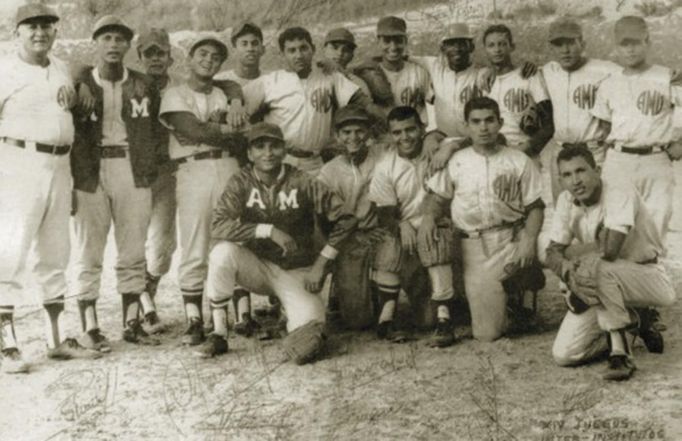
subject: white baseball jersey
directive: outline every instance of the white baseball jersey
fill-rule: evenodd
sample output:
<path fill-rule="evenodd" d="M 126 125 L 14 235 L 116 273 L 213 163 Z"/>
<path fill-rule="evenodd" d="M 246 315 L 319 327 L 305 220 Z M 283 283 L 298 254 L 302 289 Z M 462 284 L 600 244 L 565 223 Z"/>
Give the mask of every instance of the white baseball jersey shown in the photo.
<path fill-rule="evenodd" d="M 426 109 L 426 101 L 431 92 L 431 82 L 428 71 L 417 64 L 409 61 L 404 63 L 403 68 L 399 71 L 391 71 L 380 65 L 390 84 L 395 104 L 397 105 L 410 106 L 414 108 L 418 111 L 423 122 L 426 124 L 428 120 Z"/>
<path fill-rule="evenodd" d="M 490 91 L 487 95 L 498 103 L 504 123 L 500 131 L 506 138 L 509 146 L 514 147 L 524 144 L 531 138 L 520 129 L 520 123 L 524 112 L 530 107 L 549 98 L 542 80 L 542 74 L 538 73 L 530 78 L 523 79 L 520 67 L 501 75 L 497 75 Z"/>
<path fill-rule="evenodd" d="M 317 152 L 325 145 L 332 133 L 332 119 L 334 110 L 347 105 L 352 97 L 359 89 L 357 85 L 338 72 L 328 75 L 314 69 L 308 78 L 302 79 L 296 73 L 283 70 L 278 70 L 264 75 L 246 85 L 243 89 L 247 111 L 252 114 L 259 110 L 262 106 L 266 107 L 264 121 L 278 125 L 282 130 L 288 148 Z"/>
<path fill-rule="evenodd" d="M 593 59 L 588 59 L 586 63 L 578 69 L 570 72 L 563 69 L 557 61 L 551 61 L 541 68 L 549 96 L 553 105 L 554 139 L 562 143 L 574 143 L 590 141 L 597 139 L 598 129 L 598 122 L 589 111 L 594 107 L 597 91 L 604 79 L 621 69 L 617 64 L 609 61 Z"/>
<path fill-rule="evenodd" d="M 607 78 L 597 92 L 596 101 L 591 113 L 596 117 L 611 122 L 612 127 L 607 141 L 630 147 L 644 147 L 669 143 L 674 140 L 674 106 L 682 106 L 682 87 L 671 86 L 672 70 L 664 66 L 654 65 L 645 71 L 634 74 L 624 74 L 622 69 Z"/>
<path fill-rule="evenodd" d="M 467 137 L 464 115 L 464 105 L 472 98 L 482 96 L 481 86 L 482 75 L 486 70 L 472 66 L 460 72 L 456 72 L 450 68 L 446 59 L 442 56 L 436 57 L 410 57 L 410 59 L 423 66 L 428 72 L 430 76 L 434 101 L 436 127 L 450 137 Z"/>
<path fill-rule="evenodd" d="M 447 167 L 434 175 L 427 182 L 427 187 L 436 194 L 451 200 L 451 216 L 456 227 L 468 233 L 518 221 L 524 217 L 526 207 L 540 199 L 542 195 L 542 181 L 540 173 L 529 157 L 520 151 L 501 145 L 497 152 L 488 156 L 479 153 L 471 146 L 455 153 L 448 163 Z"/>
<path fill-rule="evenodd" d="M 235 69 L 230 69 L 232 70 L 222 71 L 215 75 L 213 79 L 216 81 L 229 80 L 236 82 L 239 86 L 244 87 L 251 82 L 261 77 L 252 79 L 240 77 L 237 73 Z"/>
<path fill-rule="evenodd" d="M 186 83 L 169 88 L 164 93 L 161 102 L 159 116 L 160 120 L 164 126 L 168 127 L 171 133 L 169 145 L 169 152 L 171 159 L 175 159 L 194 154 L 215 149 L 215 147 L 203 144 L 195 145 L 189 144 L 184 140 L 180 141 L 173 131 L 173 127 L 169 124 L 164 115 L 177 112 L 190 113 L 202 122 L 206 122 L 213 111 L 227 108 L 227 99 L 224 93 L 219 89 L 214 86 L 210 94 L 206 94 L 194 91 Z"/>
<path fill-rule="evenodd" d="M 404 158 L 398 154 L 397 148 L 391 146 L 376 164 L 373 177 L 369 188 L 369 200 L 375 203 L 378 207 L 395 206 L 399 208 L 401 221 L 409 221 L 414 228 L 418 228 L 422 219 L 421 205 L 426 193 L 424 184 L 428 166 L 428 158 L 425 152 L 412 159 Z"/>
<path fill-rule="evenodd" d="M 53 145 L 72 145 L 74 138 L 74 130 L 72 114 L 60 106 L 57 99 L 58 91 L 62 86 L 72 85 L 68 68 L 64 62 L 50 55 L 50 64 L 46 67 L 29 64 L 21 60 L 17 54 L 12 54 L 0 61 L 0 131 L 0 136 L 43 143 Z"/>
<path fill-rule="evenodd" d="M 603 220 L 604 213 L 603 204 L 601 199 L 592 205 L 586 206 L 578 202 L 567 189 L 558 196 L 552 220 L 549 236 L 549 240 L 562 245 L 570 245 L 575 240 L 582 244 L 596 242 L 596 235 L 599 225 Z"/>

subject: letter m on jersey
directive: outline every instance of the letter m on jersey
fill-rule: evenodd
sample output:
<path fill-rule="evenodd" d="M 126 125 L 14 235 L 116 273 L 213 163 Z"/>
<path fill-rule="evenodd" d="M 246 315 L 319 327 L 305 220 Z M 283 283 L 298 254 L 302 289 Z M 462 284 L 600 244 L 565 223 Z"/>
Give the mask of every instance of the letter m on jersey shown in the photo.
<path fill-rule="evenodd" d="M 292 189 L 288 195 L 283 191 L 278 192 L 279 208 L 282 211 L 288 208 L 299 208 L 298 200 L 297 199 L 297 195 L 298 189 Z"/>
<path fill-rule="evenodd" d="M 141 101 L 137 101 L 135 98 L 131 98 L 131 118 L 145 117 L 149 117 L 149 110 L 148 112 L 149 101 L 148 97 L 144 97 Z"/>

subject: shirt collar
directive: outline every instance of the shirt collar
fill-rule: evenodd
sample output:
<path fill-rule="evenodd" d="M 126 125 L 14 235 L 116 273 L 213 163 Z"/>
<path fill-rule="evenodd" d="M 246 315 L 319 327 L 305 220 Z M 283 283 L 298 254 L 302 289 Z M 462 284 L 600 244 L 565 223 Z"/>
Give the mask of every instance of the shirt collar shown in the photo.
<path fill-rule="evenodd" d="M 281 166 L 280 172 L 277 177 L 276 182 L 280 182 L 283 179 L 286 172 L 286 164 L 283 163 Z M 266 185 L 262 179 L 260 177 L 256 169 L 251 165 L 253 174 L 258 182 L 264 185 Z"/>
<path fill-rule="evenodd" d="M 102 79 L 101 79 L 99 71 L 97 67 L 94 67 L 92 71 L 92 75 L 95 82 L 98 86 L 102 87 Z M 128 69 L 124 67 L 123 70 L 123 78 L 115 83 L 121 83 L 125 82 L 128 78 Z"/>

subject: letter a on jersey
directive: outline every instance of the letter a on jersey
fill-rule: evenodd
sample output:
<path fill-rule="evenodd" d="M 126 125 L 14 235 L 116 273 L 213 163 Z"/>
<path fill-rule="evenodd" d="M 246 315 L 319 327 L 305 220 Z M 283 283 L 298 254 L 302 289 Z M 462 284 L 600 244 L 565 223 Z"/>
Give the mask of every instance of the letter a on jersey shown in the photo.
<path fill-rule="evenodd" d="M 261 210 L 265 210 L 266 207 L 263 201 L 260 193 L 258 189 L 254 188 L 251 191 L 249 198 L 246 204 L 247 208 L 251 208 L 255 205 L 258 205 Z"/>

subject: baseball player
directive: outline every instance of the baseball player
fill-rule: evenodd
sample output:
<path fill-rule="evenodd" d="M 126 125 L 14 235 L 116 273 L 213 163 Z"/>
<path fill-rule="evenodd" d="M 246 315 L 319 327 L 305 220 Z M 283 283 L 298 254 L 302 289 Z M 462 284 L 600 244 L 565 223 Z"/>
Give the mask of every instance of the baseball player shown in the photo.
<path fill-rule="evenodd" d="M 99 352 L 86 349 L 73 338 L 61 338 L 64 327 L 64 303 L 67 287 L 65 272 L 70 250 L 69 233 L 69 214 L 71 207 L 71 183 L 69 153 L 74 134 L 71 110 L 74 106 L 76 96 L 66 63 L 49 54 L 57 34 L 56 24 L 59 18 L 53 10 L 43 4 L 30 4 L 19 7 L 16 14 L 17 53 L 4 57 L 0 65 L 0 159 L 3 165 L 0 174 L 0 299 L 0 363 L 2 371 L 8 373 L 26 373 L 29 369 L 18 348 L 14 324 L 14 307 L 22 297 L 24 273 L 29 249 L 35 250 L 37 258 L 34 270 L 46 317 L 47 356 L 52 359 L 93 358 L 100 356 Z M 40 130 L 36 130 L 36 121 L 40 121 Z"/>
<path fill-rule="evenodd" d="M 646 22 L 640 17 L 626 16 L 617 21 L 614 30 L 618 53 L 623 63 L 623 68 L 603 81 L 598 91 L 592 113 L 596 117 L 611 124 L 611 130 L 606 141 L 615 146 L 607 152 L 602 174 L 605 181 L 616 186 L 622 181 L 626 183 L 634 182 L 664 241 L 672 211 L 672 199 L 674 183 L 671 160 L 682 158 L 682 144 L 674 142 L 674 106 L 682 105 L 682 88 L 674 82 L 673 71 L 666 67 L 648 64 L 647 59 L 650 43 Z"/>
<path fill-rule="evenodd" d="M 100 331 L 96 310 L 96 302 L 99 296 L 103 258 L 108 234 L 113 222 L 118 255 L 116 266 L 117 288 L 122 297 L 123 309 L 123 340 L 143 344 L 159 344 L 158 340 L 149 337 L 138 319 L 140 295 L 145 291 L 145 244 L 151 212 L 152 200 L 151 187 L 158 174 L 157 158 L 162 154 L 165 135 L 158 121 L 159 93 L 148 77 L 123 65 L 123 58 L 130 47 L 134 32 L 115 16 L 104 16 L 95 23 L 92 36 L 96 46 L 97 58 L 95 67 L 85 69 L 79 80 L 94 93 L 96 103 L 94 111 L 85 113 L 75 121 L 76 131 L 71 161 L 76 203 L 74 221 L 77 244 L 76 270 L 77 274 L 76 288 L 84 333 L 82 342 L 85 346 L 105 352 L 111 349 L 107 341 Z"/>
<path fill-rule="evenodd" d="M 328 188 L 302 171 L 282 162 L 286 154 L 284 135 L 278 127 L 269 123 L 257 123 L 248 133 L 249 146 L 248 155 L 252 165 L 244 168 L 230 179 L 215 209 L 212 224 L 212 237 L 216 242 L 210 254 L 207 292 L 211 305 L 215 330 L 196 352 L 202 357 L 213 357 L 227 352 L 227 306 L 236 283 L 252 292 L 268 295 L 275 295 L 280 299 L 287 316 L 288 339 L 295 342 L 300 336 L 313 340 L 315 344 L 293 356 L 297 363 L 309 362 L 320 349 L 323 341 L 324 305 L 316 294 L 321 288 L 330 263 L 338 253 L 338 247 L 354 231 L 357 221 L 351 214 L 343 212 L 343 202 Z M 314 218 L 320 214 L 334 225 L 327 244 L 316 257 L 313 250 L 313 236 Z"/>
<path fill-rule="evenodd" d="M 370 99 L 359 89 L 357 85 L 338 72 L 326 74 L 313 67 L 312 60 L 315 49 L 309 31 L 299 27 L 285 29 L 279 36 L 278 43 L 287 65 L 287 70 L 278 70 L 264 75 L 244 87 L 247 112 L 252 115 L 260 109 L 264 111 L 264 121 L 278 125 L 283 131 L 287 147 L 287 162 L 315 176 L 323 163 L 320 152 L 332 134 L 331 130 L 333 113 L 336 108 L 351 104 L 366 108 L 371 104 Z"/>
<path fill-rule="evenodd" d="M 493 25 L 486 29 L 483 36 L 483 43 L 487 58 L 495 70 L 495 79 L 490 90 L 486 95 L 495 100 L 500 107 L 503 124 L 500 132 L 506 139 L 508 146 L 525 152 L 532 157 L 536 157 L 552 137 L 554 129 L 552 119 L 552 107 L 540 73 L 529 78 L 524 78 L 520 68 L 513 65 L 511 57 L 514 47 L 511 30 L 506 25 Z"/>
<path fill-rule="evenodd" d="M 497 339 L 504 333 L 507 320 L 507 294 L 502 284 L 514 267 L 524 268 L 532 265 L 535 259 L 537 237 L 543 221 L 543 205 L 540 173 L 530 158 L 517 150 L 500 144 L 497 137 L 503 123 L 497 103 L 487 96 L 470 100 L 465 107 L 465 117 L 473 145 L 456 152 L 449 161 L 447 167 L 433 175 L 427 182 L 428 193 L 424 199 L 422 220 L 419 232 L 419 239 L 430 245 L 435 239 L 436 221 L 449 204 L 452 220 L 462 238 L 463 265 L 465 290 L 471 313 L 473 337 L 485 341 Z"/>
<path fill-rule="evenodd" d="M 654 222 L 634 185 L 616 186 L 601 179 L 593 156 L 585 146 L 571 146 L 559 152 L 558 163 L 562 181 L 567 190 L 562 193 L 558 200 L 552 228 L 552 240 L 547 250 L 546 264 L 572 289 L 567 297 L 568 312 L 561 325 L 553 347 L 554 358 L 560 365 L 573 365 L 589 360 L 610 348 L 608 367 L 603 377 L 608 380 L 624 380 L 629 378 L 635 369 L 625 331 L 633 332 L 641 336 L 650 352 L 663 352 L 663 338 L 653 325 L 658 313 L 652 310 L 642 309 L 632 310 L 630 306 L 669 306 L 675 301 L 674 287 L 658 257 L 663 251 L 662 242 Z M 582 271 L 589 273 L 589 290 L 585 291 L 584 284 L 579 275 Z M 608 332 L 609 347 L 602 336 Z"/>
<path fill-rule="evenodd" d="M 189 77 L 187 81 L 166 91 L 161 102 L 160 120 L 171 132 L 169 151 L 170 157 L 177 165 L 177 186 L 176 191 L 178 228 L 181 253 L 178 276 L 187 322 L 183 343 L 190 345 L 199 345 L 204 339 L 202 313 L 202 302 L 208 262 L 211 214 L 227 181 L 239 168 L 237 157 L 240 144 L 235 139 L 235 127 L 223 122 L 209 122 L 211 115 L 225 111 L 229 107 L 228 99 L 222 90 L 213 85 L 213 77 L 228 56 L 227 46 L 215 37 L 207 34 L 199 37 L 191 44 L 187 59 Z"/>
<path fill-rule="evenodd" d="M 416 109 L 400 105 L 392 110 L 387 117 L 389 132 L 394 144 L 377 162 L 369 189 L 369 200 L 375 204 L 380 226 L 388 230 L 397 240 L 385 240 L 378 246 L 374 279 L 378 285 L 379 313 L 377 332 L 379 337 L 399 342 L 404 340 L 403 336 L 395 331 L 393 319 L 400 287 L 400 277 L 401 259 L 416 253 L 422 265 L 427 268 L 431 284 L 431 297 L 436 316 L 436 328 L 431 341 L 434 346 L 445 347 L 455 342 L 450 307 L 454 295 L 452 263 L 452 232 L 448 227 L 436 228 L 434 234 L 438 239 L 438 245 L 418 240 L 417 232 L 423 219 L 421 205 L 426 194 L 424 185 L 429 159 L 423 148 L 424 125 Z"/>
<path fill-rule="evenodd" d="M 236 59 L 238 64 L 236 68 L 218 73 L 213 79 L 217 81 L 230 80 L 236 82 L 242 87 L 261 76 L 260 64 L 260 60 L 265 52 L 262 30 L 256 25 L 250 22 L 246 22 L 238 26 L 233 27 L 231 35 L 231 42 Z"/>
<path fill-rule="evenodd" d="M 348 69 L 349 64 L 353 60 L 355 51 L 357 47 L 354 36 L 347 28 L 334 28 L 327 33 L 324 40 L 324 52 L 323 50 L 324 59 L 331 61 L 346 77 L 352 81 L 369 97 L 371 97 L 371 92 L 364 80 Z"/>

